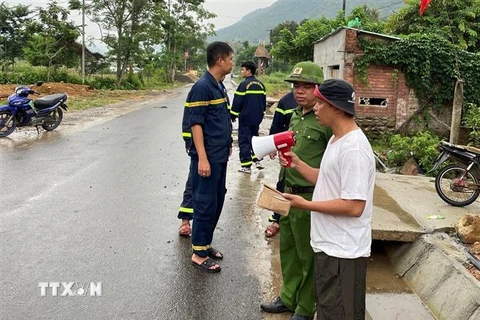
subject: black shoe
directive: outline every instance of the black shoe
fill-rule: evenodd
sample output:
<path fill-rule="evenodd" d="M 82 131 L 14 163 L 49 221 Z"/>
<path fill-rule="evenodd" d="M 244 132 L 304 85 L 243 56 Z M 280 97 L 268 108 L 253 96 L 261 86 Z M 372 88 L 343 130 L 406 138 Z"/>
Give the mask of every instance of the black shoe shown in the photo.
<path fill-rule="evenodd" d="M 270 313 L 274 313 L 291 312 L 291 311 L 283 302 L 279 296 L 274 302 L 261 304 L 261 309 L 266 312 Z"/>
<path fill-rule="evenodd" d="M 294 313 L 290 319 L 291 320 L 313 320 L 313 317 L 303 316 L 305 315 L 300 315 L 296 313 Z"/>

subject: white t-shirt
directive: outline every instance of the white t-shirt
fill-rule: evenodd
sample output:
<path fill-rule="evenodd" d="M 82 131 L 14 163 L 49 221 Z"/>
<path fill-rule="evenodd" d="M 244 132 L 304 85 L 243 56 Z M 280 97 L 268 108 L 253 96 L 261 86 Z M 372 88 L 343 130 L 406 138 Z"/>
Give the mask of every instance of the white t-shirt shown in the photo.
<path fill-rule="evenodd" d="M 323 156 L 317 181 L 313 195 L 312 201 L 321 201 L 337 199 L 360 200 L 366 200 L 365 208 L 360 218 L 334 215 L 312 211 L 311 218 L 311 246 L 315 252 L 323 252 L 332 257 L 352 259 L 360 257 L 366 257 L 370 256 L 371 238 L 371 220 L 373 208 L 373 193 L 375 181 L 375 162 L 373 152 L 367 138 L 361 130 L 359 129 L 350 132 L 332 144 L 333 136 L 330 140 Z"/>

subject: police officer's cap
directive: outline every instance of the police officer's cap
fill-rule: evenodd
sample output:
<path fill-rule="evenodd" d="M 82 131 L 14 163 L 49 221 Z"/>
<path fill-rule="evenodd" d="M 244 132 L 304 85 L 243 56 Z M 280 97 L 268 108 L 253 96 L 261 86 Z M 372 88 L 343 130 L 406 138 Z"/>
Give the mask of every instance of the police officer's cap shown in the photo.
<path fill-rule="evenodd" d="M 284 79 L 287 82 L 304 82 L 308 83 L 321 84 L 323 81 L 323 71 L 320 66 L 310 61 L 304 61 L 295 65 L 290 75 Z"/>

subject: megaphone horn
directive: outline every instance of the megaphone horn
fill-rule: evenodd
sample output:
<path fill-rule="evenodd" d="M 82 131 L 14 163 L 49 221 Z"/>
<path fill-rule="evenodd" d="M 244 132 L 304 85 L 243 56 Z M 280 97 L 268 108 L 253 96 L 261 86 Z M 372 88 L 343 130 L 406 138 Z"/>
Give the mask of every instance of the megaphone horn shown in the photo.
<path fill-rule="evenodd" d="M 270 135 L 268 136 L 261 136 L 263 137 L 253 136 L 252 139 L 252 148 L 254 152 L 258 159 L 261 159 L 267 155 L 273 152 L 277 151 L 277 149 L 274 142 L 274 135 Z"/>

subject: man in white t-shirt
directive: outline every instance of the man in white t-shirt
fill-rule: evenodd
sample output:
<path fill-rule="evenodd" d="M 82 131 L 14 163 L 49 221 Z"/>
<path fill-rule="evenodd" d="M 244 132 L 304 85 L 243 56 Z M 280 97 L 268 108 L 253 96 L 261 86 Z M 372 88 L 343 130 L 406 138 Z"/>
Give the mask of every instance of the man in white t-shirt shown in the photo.
<path fill-rule="evenodd" d="M 308 180 L 316 183 L 312 201 L 308 201 L 300 196 L 285 194 L 294 207 L 311 210 L 311 245 L 315 254 L 315 285 L 317 320 L 365 319 L 365 302 L 367 258 L 370 254 L 371 240 L 371 222 L 373 203 L 373 194 L 375 178 L 375 162 L 373 152 L 368 139 L 354 121 L 355 91 L 351 84 L 343 80 L 329 79 L 316 89 L 317 104 L 314 108 L 316 118 L 319 123 L 332 129 L 333 135 L 328 144 L 319 169 L 310 167 L 291 152 L 294 168 Z"/>

